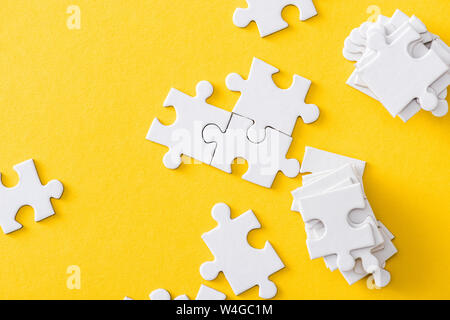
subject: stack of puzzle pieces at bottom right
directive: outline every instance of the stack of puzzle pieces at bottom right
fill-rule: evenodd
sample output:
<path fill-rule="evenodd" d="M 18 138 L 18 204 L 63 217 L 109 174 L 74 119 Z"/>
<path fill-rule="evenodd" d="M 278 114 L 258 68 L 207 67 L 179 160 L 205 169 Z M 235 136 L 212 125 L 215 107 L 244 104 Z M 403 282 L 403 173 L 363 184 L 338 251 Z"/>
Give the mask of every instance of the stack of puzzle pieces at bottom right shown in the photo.
<path fill-rule="evenodd" d="M 390 281 L 390 273 L 384 269 L 387 261 L 398 252 L 392 241 L 395 237 L 381 222 L 377 220 L 364 191 L 362 180 L 365 168 L 365 162 L 306 146 L 306 150 L 301 169 L 302 173 L 312 173 L 303 177 L 303 186 L 292 192 L 294 199 L 291 210 L 300 212 L 304 222 L 307 235 L 307 246 L 311 259 L 323 257 L 326 265 L 331 271 L 338 269 L 350 285 L 372 273 L 376 287 L 385 287 Z"/>
<path fill-rule="evenodd" d="M 380 101 L 393 117 L 399 116 L 405 123 L 422 109 L 429 111 L 435 116 L 442 117 L 448 113 L 447 88 L 450 84 L 450 48 L 437 36 L 429 32 L 424 23 L 414 16 L 410 17 L 398 9 L 391 18 L 380 15 L 376 23 L 365 22 L 358 28 L 354 29 L 345 41 L 343 52 L 345 59 L 356 62 L 356 69 L 348 80 L 347 84 L 373 98 Z"/>

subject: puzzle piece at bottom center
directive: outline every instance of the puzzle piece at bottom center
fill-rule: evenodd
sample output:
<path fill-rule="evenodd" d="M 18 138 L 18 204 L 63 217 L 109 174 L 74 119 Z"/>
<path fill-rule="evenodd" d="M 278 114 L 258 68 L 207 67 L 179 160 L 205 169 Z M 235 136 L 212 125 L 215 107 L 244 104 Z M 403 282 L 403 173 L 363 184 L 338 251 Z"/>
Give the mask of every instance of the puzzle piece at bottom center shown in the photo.
<path fill-rule="evenodd" d="M 284 265 L 269 242 L 266 242 L 263 249 L 255 249 L 248 244 L 247 239 L 248 234 L 251 230 L 262 227 L 252 211 L 247 212 L 234 219 L 230 218 L 230 209 L 225 203 L 219 203 L 214 206 L 212 212 L 213 218 L 218 222 L 218 226 L 207 233 L 203 234 L 202 238 L 215 257 L 214 261 L 204 263 L 200 269 L 200 273 L 205 280 L 211 280 L 215 279 L 221 270 L 230 284 L 234 293 L 238 295 L 247 290 L 257 285 L 259 286 L 259 295 L 263 298 L 271 298 L 275 296 L 277 291 L 276 285 L 268 279 L 270 275 L 284 268 Z"/>
<path fill-rule="evenodd" d="M 252 143 L 247 136 L 247 130 L 254 123 L 250 119 L 234 114 L 233 114 L 226 132 L 222 132 L 217 126 L 213 125 L 206 126 L 203 131 L 203 137 L 205 141 L 210 143 L 214 142 L 217 144 L 211 165 L 226 172 L 231 173 L 231 163 L 237 158 L 241 157 L 247 160 L 249 168 L 247 172 L 243 175 L 243 179 L 268 188 L 271 187 L 278 171 L 282 171 L 287 177 L 293 178 L 298 175 L 300 168 L 299 160 L 293 159 L 286 159 L 286 155 L 292 142 L 292 137 L 271 128 L 266 129 L 266 139 L 260 143 Z"/>
<path fill-rule="evenodd" d="M 300 10 L 300 20 L 304 21 L 318 14 L 312 0 L 246 0 L 248 4 L 248 8 L 237 8 L 233 17 L 234 24 L 239 27 L 246 27 L 251 21 L 255 21 L 258 27 L 261 37 L 264 37 L 278 31 L 288 27 L 287 22 L 283 19 L 281 15 L 284 8 L 289 5 L 294 5 Z"/>

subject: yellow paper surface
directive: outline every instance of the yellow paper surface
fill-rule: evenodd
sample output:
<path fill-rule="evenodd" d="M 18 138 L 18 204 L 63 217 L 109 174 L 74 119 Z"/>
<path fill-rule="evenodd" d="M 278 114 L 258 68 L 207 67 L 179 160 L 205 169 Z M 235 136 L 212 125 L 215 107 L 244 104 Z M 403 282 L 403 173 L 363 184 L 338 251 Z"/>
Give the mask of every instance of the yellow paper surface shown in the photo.
<path fill-rule="evenodd" d="M 236 299 L 223 275 L 213 282 L 204 281 L 199 274 L 200 264 L 214 258 L 200 237 L 216 225 L 209 212 L 216 202 L 225 202 L 231 206 L 233 217 L 253 208 L 263 228 L 249 233 L 249 243 L 261 249 L 267 239 L 271 242 L 287 267 L 270 278 L 278 285 L 280 299 L 393 299 L 450 298 L 450 272 L 449 133 L 450 117 L 437 118 L 423 111 L 406 124 L 391 117 L 381 104 L 344 84 L 355 66 L 341 56 L 345 37 L 370 16 L 366 10 L 371 5 L 378 5 L 382 14 L 391 16 L 397 8 L 421 18 L 431 31 L 450 44 L 450 2 L 446 0 L 315 0 L 319 16 L 300 23 L 296 7 L 288 7 L 282 14 L 291 27 L 266 38 L 260 38 L 255 23 L 242 30 L 232 24 L 234 8 L 247 6 L 244 0 L 108 0 L 26 0 L 3 0 L 0 4 L 0 141 L 2 182 L 10 188 L 19 180 L 12 166 L 30 158 L 35 159 L 42 182 L 57 178 L 66 186 L 62 199 L 53 202 L 57 215 L 38 223 L 34 222 L 33 210 L 27 207 L 17 215 L 24 228 L 9 235 L 0 234 L 0 298 L 42 299 L 122 299 L 125 295 L 144 300 L 153 289 L 166 288 L 175 296 L 185 293 L 194 299 L 201 283 L 223 291 L 230 298 Z M 306 101 L 319 105 L 321 118 L 310 126 L 298 121 L 289 155 L 302 160 L 306 144 L 368 161 L 364 179 L 366 192 L 377 216 L 396 236 L 395 243 L 400 252 L 386 264 L 393 280 L 388 287 L 380 290 L 368 288 L 365 279 L 350 287 L 338 272 L 329 272 L 321 259 L 310 261 L 305 244 L 304 225 L 299 214 L 290 211 L 292 190 L 301 185 L 301 178 L 289 179 L 280 174 L 270 190 L 241 180 L 247 165 L 236 165 L 231 176 L 204 164 L 184 165 L 174 172 L 165 168 L 161 160 L 167 149 L 144 139 L 155 116 L 167 124 L 175 119 L 175 111 L 161 107 L 171 86 L 192 95 L 199 80 L 210 80 L 216 88 L 210 103 L 231 111 L 240 94 L 227 91 L 224 80 L 228 73 L 235 72 L 247 77 L 254 55 L 281 69 L 274 79 L 281 88 L 290 87 L 294 73 L 312 80 L 313 84 Z M 70 30 L 67 26 L 69 4 L 81 9 L 81 29 Z M 78 266 L 81 273 L 81 289 L 68 289 L 68 266 Z M 246 299 L 259 298 L 256 287 L 238 297 Z"/>

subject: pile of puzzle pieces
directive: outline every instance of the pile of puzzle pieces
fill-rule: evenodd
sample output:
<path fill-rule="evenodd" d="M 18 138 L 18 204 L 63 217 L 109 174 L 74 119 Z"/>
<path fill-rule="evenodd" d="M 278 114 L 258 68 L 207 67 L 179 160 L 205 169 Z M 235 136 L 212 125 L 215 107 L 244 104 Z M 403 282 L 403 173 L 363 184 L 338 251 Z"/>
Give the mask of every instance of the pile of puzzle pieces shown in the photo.
<path fill-rule="evenodd" d="M 231 219 L 231 208 L 224 203 L 217 203 L 212 210 L 212 217 L 219 224 L 216 228 L 202 235 L 203 240 L 214 256 L 214 261 L 203 263 L 200 268 L 200 273 L 203 278 L 210 281 L 216 279 L 221 271 L 229 283 L 234 293 L 238 295 L 254 287 L 259 285 L 259 297 L 267 299 L 273 298 L 277 292 L 277 287 L 268 277 L 285 267 L 283 263 L 269 242 L 266 242 L 263 249 L 256 249 L 250 246 L 247 240 L 248 233 L 253 230 L 262 227 L 254 213 L 250 210 L 234 219 Z M 219 291 L 202 285 L 197 296 L 196 300 L 223 300 L 227 297 Z M 150 300 L 171 300 L 171 295 L 164 289 L 157 289 L 150 294 Z M 185 294 L 175 298 L 174 300 L 189 300 Z M 126 301 L 132 299 L 125 296 Z"/>
<path fill-rule="evenodd" d="M 362 179 L 365 168 L 365 162 L 313 148 L 307 146 L 301 169 L 301 173 L 312 173 L 303 177 L 303 186 L 292 192 L 293 198 L 292 210 L 300 212 L 304 222 L 307 235 L 307 246 L 311 259 L 323 257 L 328 268 L 332 271 L 339 269 L 348 283 L 352 284 L 362 279 L 368 274 L 372 274 L 377 287 L 385 287 L 390 281 L 390 273 L 384 269 L 386 261 L 398 252 L 392 242 L 394 237 L 391 233 L 381 222 L 377 220 L 365 194 Z"/>
<path fill-rule="evenodd" d="M 226 300 L 226 295 L 221 292 L 204 285 L 201 285 L 196 297 L 195 300 Z M 149 296 L 150 300 L 172 300 L 170 294 L 167 290 L 163 289 L 158 289 L 151 292 Z M 187 295 L 179 295 L 174 300 L 190 300 Z M 125 297 L 124 300 L 134 300 L 129 297 Z"/>
<path fill-rule="evenodd" d="M 282 171 L 286 176 L 293 178 L 298 175 L 300 166 L 296 159 L 285 159 L 292 142 L 292 134 L 297 120 L 300 116 L 304 123 L 312 123 L 319 118 L 319 107 L 304 102 L 312 82 L 296 74 L 291 87 L 284 90 L 277 87 L 271 77 L 280 70 L 254 57 L 248 79 L 244 80 L 241 76 L 235 73 L 228 75 L 226 82 L 228 89 L 242 93 L 232 112 L 210 105 L 205 101 L 213 94 L 213 87 L 208 81 L 202 81 L 197 85 L 195 98 L 187 95 L 176 89 L 171 90 L 164 104 L 165 107 L 174 106 L 178 117 L 172 125 L 164 126 L 158 119 L 154 119 L 147 136 L 148 140 L 167 146 L 169 150 L 163 158 L 163 162 L 166 167 L 172 169 L 178 168 L 182 161 L 180 156 L 185 155 L 231 174 L 231 165 L 236 158 L 244 158 L 248 163 L 249 168 L 242 178 L 246 180 L 270 189 L 278 172 Z"/>
<path fill-rule="evenodd" d="M 380 15 L 376 23 L 366 22 L 352 31 L 345 41 L 343 53 L 345 58 L 351 61 L 356 61 L 356 68 L 347 83 L 351 86 L 371 97 L 380 101 L 393 117 L 399 116 L 405 123 L 422 109 L 431 112 L 434 116 L 441 117 L 447 114 L 448 110 L 447 95 L 447 88 L 450 84 L 450 48 L 437 36 L 429 32 L 424 24 L 416 17 L 409 17 L 398 9 L 391 18 Z"/>

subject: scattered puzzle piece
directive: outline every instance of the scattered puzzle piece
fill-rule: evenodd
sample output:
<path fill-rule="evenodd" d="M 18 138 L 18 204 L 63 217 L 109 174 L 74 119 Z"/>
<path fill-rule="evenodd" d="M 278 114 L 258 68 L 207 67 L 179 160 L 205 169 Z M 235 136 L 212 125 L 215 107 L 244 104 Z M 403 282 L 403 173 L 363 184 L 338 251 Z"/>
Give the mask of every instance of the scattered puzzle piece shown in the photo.
<path fill-rule="evenodd" d="M 255 286 L 259 286 L 259 293 L 260 297 L 268 299 L 274 297 L 277 291 L 277 287 L 268 277 L 274 273 L 284 268 L 284 265 L 269 242 L 266 242 L 264 249 L 255 249 L 250 246 L 247 241 L 247 235 L 252 230 L 261 227 L 257 219 L 251 210 L 234 219 L 231 219 L 230 209 L 225 203 L 220 203 L 215 205 L 212 211 L 213 218 L 218 222 L 218 226 L 207 233 L 203 234 L 202 238 L 215 257 L 214 261 L 204 263 L 200 269 L 200 273 L 205 280 L 214 280 L 222 270 L 234 293 L 238 295 L 247 290 Z"/>
<path fill-rule="evenodd" d="M 233 73 L 227 77 L 226 82 L 228 89 L 241 92 L 241 95 L 232 112 L 248 118 L 254 121 L 254 125 L 251 126 L 248 133 L 248 137 L 253 143 L 258 143 L 264 140 L 266 127 L 270 127 L 287 135 L 291 136 L 298 118 L 300 116 L 305 123 L 311 123 L 317 120 L 320 113 L 318 107 L 312 104 L 305 104 L 305 99 L 311 85 L 311 81 L 295 74 L 293 84 L 289 89 L 283 90 L 276 86 L 272 79 L 272 75 L 279 72 L 278 69 L 257 58 L 254 58 L 252 64 L 248 80 L 244 80 L 240 75 Z"/>
<path fill-rule="evenodd" d="M 0 182 L 0 225 L 6 235 L 23 227 L 15 219 L 16 215 L 20 208 L 27 205 L 33 207 L 35 214 L 35 221 L 38 222 L 55 214 L 54 210 L 51 203 L 51 198 L 59 199 L 62 195 L 63 191 L 63 186 L 60 181 L 54 180 L 50 181 L 46 186 L 42 185 L 40 180 L 33 160 L 28 160 L 13 167 L 18 174 L 20 179 L 18 185 L 12 188 L 6 188 Z"/>

